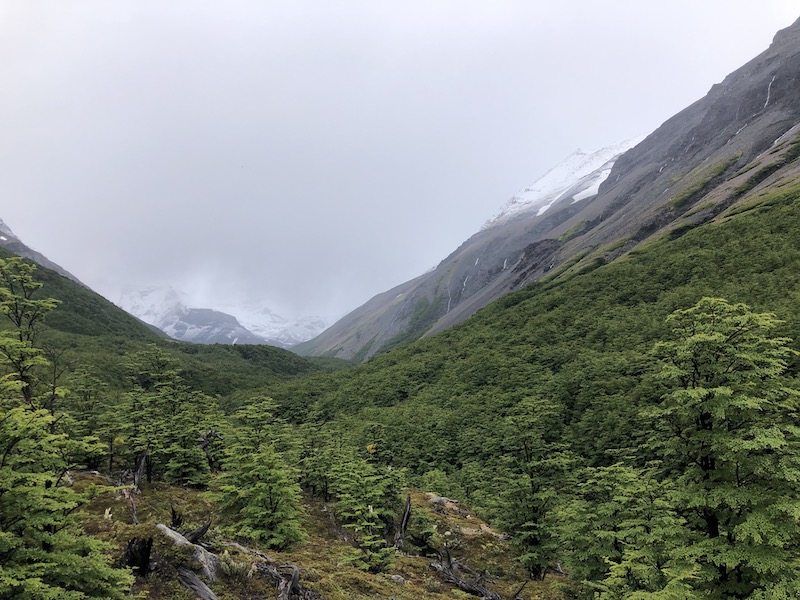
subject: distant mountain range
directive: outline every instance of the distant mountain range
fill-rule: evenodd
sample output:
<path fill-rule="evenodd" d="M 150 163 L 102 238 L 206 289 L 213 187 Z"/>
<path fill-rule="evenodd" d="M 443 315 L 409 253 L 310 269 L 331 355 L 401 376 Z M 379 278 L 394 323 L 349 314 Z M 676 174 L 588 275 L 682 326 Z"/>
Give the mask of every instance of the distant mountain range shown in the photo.
<path fill-rule="evenodd" d="M 116 304 L 128 313 L 153 326 L 175 339 L 188 342 L 204 344 L 265 344 L 287 348 L 312 338 L 323 330 L 327 324 L 319 317 L 304 317 L 293 321 L 282 317 L 262 306 L 245 305 L 241 307 L 229 306 L 225 309 L 241 315 L 241 321 L 228 312 L 207 308 L 193 308 L 186 305 L 171 287 L 150 287 L 143 290 L 127 290 L 118 300 Z M 0 247 L 31 260 L 85 287 L 80 280 L 62 267 L 25 244 L 16 236 L 9 226 L 0 219 Z"/>
<path fill-rule="evenodd" d="M 767 50 L 711 88 L 707 95 L 666 121 L 649 136 L 622 142 L 595 152 L 577 152 L 507 202 L 500 211 L 433 270 L 378 295 L 327 329 L 321 319 L 308 318 L 290 321 L 261 306 L 188 307 L 172 289 L 151 289 L 130 293 L 118 302 L 129 312 L 178 339 L 200 343 L 267 343 L 291 348 L 301 354 L 334 357 L 358 361 L 460 323 L 491 302 L 530 283 L 583 273 L 625 255 L 640 243 L 663 235 L 678 236 L 716 217 L 751 190 L 769 185 L 796 168 L 800 143 L 800 21 L 778 33 Z M 74 276 L 23 244 L 0 220 L 0 245 L 78 281 Z"/>
<path fill-rule="evenodd" d="M 707 95 L 671 118 L 644 139 L 630 140 L 593 153 L 577 152 L 532 185 L 513 197 L 495 217 L 438 265 L 436 269 L 378 295 L 331 326 L 319 336 L 294 348 L 299 353 L 359 360 L 447 328 L 465 320 L 485 305 L 534 281 L 580 272 L 617 259 L 645 240 L 664 234 L 678 235 L 715 217 L 743 195 L 744 186 L 767 185 L 794 163 L 800 123 L 800 22 L 777 33 L 770 48 L 711 88 Z"/>
<path fill-rule="evenodd" d="M 129 289 L 125 291 L 116 302 L 118 306 L 145 322 L 155 326 L 171 337 L 182 341 L 205 344 L 217 343 L 226 344 L 266 344 L 286 348 L 312 338 L 325 328 L 325 323 L 321 318 L 307 317 L 291 321 L 276 314 L 267 308 L 249 305 L 225 307 L 228 312 L 214 309 L 189 307 L 172 287 L 150 287 L 140 290 Z"/>

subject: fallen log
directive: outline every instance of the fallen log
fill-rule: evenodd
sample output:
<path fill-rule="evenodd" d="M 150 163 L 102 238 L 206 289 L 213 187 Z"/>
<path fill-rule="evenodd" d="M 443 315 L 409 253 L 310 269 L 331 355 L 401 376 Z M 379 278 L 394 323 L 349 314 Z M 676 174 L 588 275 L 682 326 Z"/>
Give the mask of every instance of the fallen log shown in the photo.
<path fill-rule="evenodd" d="M 195 594 L 196 596 L 202 600 L 219 600 L 218 598 L 208 586 L 200 580 L 198 576 L 191 570 L 182 567 L 178 569 L 178 578 L 182 585 Z"/>
<path fill-rule="evenodd" d="M 218 557 L 204 548 L 187 540 L 184 536 L 161 523 L 157 523 L 156 527 L 170 538 L 177 546 L 186 546 L 191 548 L 194 557 L 200 565 L 204 576 L 211 582 L 217 581 L 216 580 L 220 562 Z"/>

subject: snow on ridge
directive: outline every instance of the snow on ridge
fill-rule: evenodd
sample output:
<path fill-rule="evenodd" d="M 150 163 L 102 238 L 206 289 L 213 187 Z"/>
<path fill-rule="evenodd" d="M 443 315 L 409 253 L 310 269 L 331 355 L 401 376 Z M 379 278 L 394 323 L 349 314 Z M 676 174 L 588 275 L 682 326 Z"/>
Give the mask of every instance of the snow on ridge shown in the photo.
<path fill-rule="evenodd" d="M 596 151 L 586 152 L 578 150 L 569 156 L 561 163 L 547 172 L 532 185 L 525 188 L 513 196 L 497 214 L 484 225 L 483 229 L 495 225 L 521 213 L 536 212 L 537 216 L 545 212 L 569 192 L 574 202 L 586 199 L 597 194 L 601 183 L 607 178 L 616 159 L 622 154 L 643 140 L 646 136 L 638 137 L 620 142 Z"/>
<path fill-rule="evenodd" d="M 145 322 L 157 327 L 172 337 L 186 341 L 194 341 L 209 334 L 209 327 L 185 322 L 190 311 L 199 309 L 190 308 L 179 292 L 169 286 L 150 286 L 143 288 L 130 288 L 123 290 L 116 305 Z M 244 302 L 240 304 L 217 304 L 212 310 L 229 316 L 237 321 L 237 325 L 250 333 L 276 345 L 289 346 L 311 339 L 320 333 L 328 326 L 322 317 L 308 316 L 291 320 L 277 314 L 264 305 L 254 302 Z"/>
<path fill-rule="evenodd" d="M 275 342 L 279 342 L 283 345 L 289 346 L 309 340 L 318 335 L 327 327 L 327 323 L 322 317 L 314 316 L 306 316 L 293 319 L 289 319 L 275 313 L 268 308 L 250 303 L 236 306 L 225 306 L 224 310 L 236 315 L 244 327 L 256 334 Z"/>
<path fill-rule="evenodd" d="M 123 290 L 116 304 L 124 310 L 151 325 L 162 328 L 173 322 L 188 311 L 188 307 L 184 304 L 176 291 L 171 287 L 152 286 L 139 290 L 133 288 Z"/>

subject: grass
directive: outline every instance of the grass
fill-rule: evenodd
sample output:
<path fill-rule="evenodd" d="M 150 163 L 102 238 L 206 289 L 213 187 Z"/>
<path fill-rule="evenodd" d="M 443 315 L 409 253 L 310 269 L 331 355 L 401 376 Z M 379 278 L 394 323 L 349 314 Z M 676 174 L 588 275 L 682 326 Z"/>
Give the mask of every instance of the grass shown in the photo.
<path fill-rule="evenodd" d="M 710 166 L 702 166 L 695 169 L 682 179 L 690 180 L 688 186 L 669 201 L 672 206 L 679 208 L 687 205 L 706 195 L 710 190 L 714 188 L 723 174 L 740 159 L 741 154 L 737 154 L 726 160 L 720 161 Z"/>

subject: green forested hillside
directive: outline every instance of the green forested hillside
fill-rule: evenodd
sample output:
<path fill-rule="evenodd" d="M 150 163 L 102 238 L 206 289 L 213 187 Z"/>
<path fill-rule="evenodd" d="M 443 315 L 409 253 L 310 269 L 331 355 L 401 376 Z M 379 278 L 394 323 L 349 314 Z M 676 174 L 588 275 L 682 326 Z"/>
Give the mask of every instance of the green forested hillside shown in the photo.
<path fill-rule="evenodd" d="M 457 328 L 376 357 L 364 365 L 328 374 L 307 360 L 273 348 L 191 346 L 154 339 L 149 331 L 46 273 L 3 261 L 2 312 L 7 318 L 0 342 L 5 367 L 0 444 L 0 597 L 110 597 L 131 582 L 147 597 L 194 597 L 179 583 L 195 570 L 220 597 L 242 598 L 288 586 L 297 598 L 446 597 L 468 593 L 496 598 L 791 598 L 800 593 L 800 446 L 797 343 L 800 284 L 800 187 L 784 186 L 733 205 L 707 222 L 641 245 L 609 264 L 589 259 L 494 303 Z M 188 534 L 209 519 L 213 526 L 203 535 L 214 558 L 198 562 L 199 546 L 190 542 L 179 551 L 157 521 Z M 83 574 L 78 580 L 47 566 L 53 549 Z M 300 579 L 278 566 L 284 561 L 298 565 Z M 80 545 L 80 530 L 90 532 L 92 544 Z M 423 491 L 446 496 L 428 503 Z M 50 296 L 63 301 L 55 308 L 43 301 Z"/>

